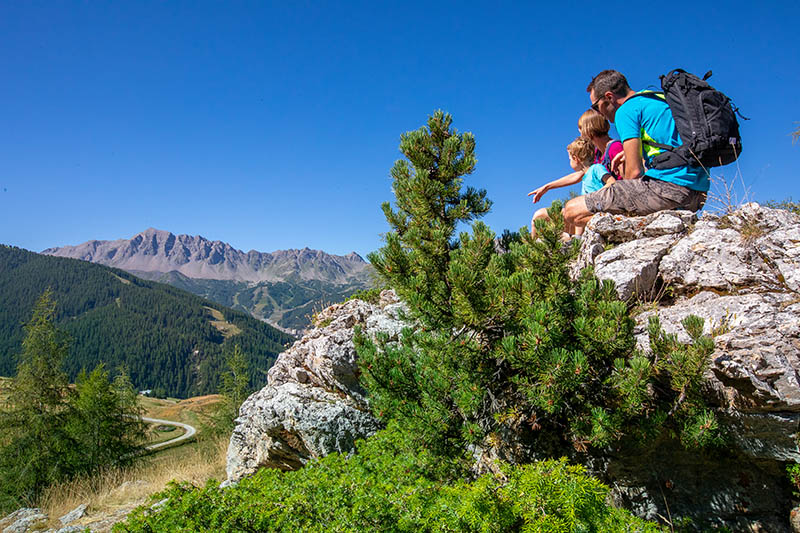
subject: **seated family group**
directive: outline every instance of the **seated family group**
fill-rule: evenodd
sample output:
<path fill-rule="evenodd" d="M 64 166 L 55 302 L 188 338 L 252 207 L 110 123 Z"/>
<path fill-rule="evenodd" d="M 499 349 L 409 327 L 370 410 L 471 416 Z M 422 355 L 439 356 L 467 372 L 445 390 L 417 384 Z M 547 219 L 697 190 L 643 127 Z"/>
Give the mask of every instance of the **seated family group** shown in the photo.
<path fill-rule="evenodd" d="M 653 159 L 667 147 L 676 147 L 682 144 L 671 110 L 662 93 L 650 91 L 633 92 L 623 74 L 613 70 L 604 70 L 593 78 L 587 89 L 592 107 L 581 115 L 577 125 L 581 135 L 567 146 L 570 165 L 574 172 L 544 185 L 528 193 L 536 204 L 548 190 L 582 182 L 581 195 L 568 201 L 563 210 L 566 234 L 580 236 L 594 213 L 602 212 L 631 215 L 644 215 L 667 209 L 682 209 L 696 211 L 703 207 L 710 184 L 708 170 L 701 165 L 684 164 L 667 168 L 654 168 Z M 532 236 L 536 235 L 535 220 L 548 218 L 547 209 L 538 209 L 531 222 Z M 620 140 L 609 137 L 609 121 L 614 123 Z"/>

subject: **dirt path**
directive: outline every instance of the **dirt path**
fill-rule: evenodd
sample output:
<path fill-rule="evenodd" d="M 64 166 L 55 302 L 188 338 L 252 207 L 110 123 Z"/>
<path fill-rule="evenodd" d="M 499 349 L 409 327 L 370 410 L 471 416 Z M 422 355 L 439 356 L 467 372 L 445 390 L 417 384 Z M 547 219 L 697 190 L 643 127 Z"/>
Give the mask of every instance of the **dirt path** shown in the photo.
<path fill-rule="evenodd" d="M 146 417 L 142 417 L 143 421 L 148 422 L 181 427 L 185 430 L 184 434 L 172 439 L 159 443 L 146 446 L 147 451 L 157 450 L 164 447 L 173 445 L 186 440 L 192 439 L 196 433 L 196 428 L 187 424 L 169 420 L 157 419 Z"/>

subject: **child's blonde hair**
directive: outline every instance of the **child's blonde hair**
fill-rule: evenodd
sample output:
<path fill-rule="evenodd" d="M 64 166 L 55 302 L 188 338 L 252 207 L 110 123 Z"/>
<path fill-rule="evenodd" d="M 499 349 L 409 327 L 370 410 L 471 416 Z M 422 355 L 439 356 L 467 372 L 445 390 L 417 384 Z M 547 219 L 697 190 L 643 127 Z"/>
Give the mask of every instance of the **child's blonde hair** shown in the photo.
<path fill-rule="evenodd" d="M 582 114 L 578 122 L 578 127 L 581 135 L 590 139 L 595 136 L 599 136 L 608 134 L 610 127 L 609 122 L 599 113 L 590 108 Z"/>
<path fill-rule="evenodd" d="M 582 136 L 578 137 L 567 146 L 567 150 L 572 157 L 584 166 L 590 166 L 594 159 L 595 148 L 593 143 L 585 137 Z"/>

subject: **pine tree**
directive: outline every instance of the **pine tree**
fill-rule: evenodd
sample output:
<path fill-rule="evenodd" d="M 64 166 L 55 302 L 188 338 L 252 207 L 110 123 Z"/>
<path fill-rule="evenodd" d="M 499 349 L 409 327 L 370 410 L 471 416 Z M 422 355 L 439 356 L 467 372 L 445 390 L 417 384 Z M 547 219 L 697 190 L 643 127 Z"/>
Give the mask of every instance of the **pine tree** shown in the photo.
<path fill-rule="evenodd" d="M 0 488 L 0 507 L 8 508 L 30 502 L 47 485 L 71 473 L 71 466 L 66 458 L 74 448 L 74 443 L 64 429 L 67 410 L 68 381 L 61 367 L 68 350 L 68 341 L 65 335 L 54 326 L 55 304 L 48 288 L 37 302 L 31 319 L 25 326 L 26 335 L 23 341 L 16 376 L 10 384 L 7 408 L 0 413 Z"/>
<path fill-rule="evenodd" d="M 452 288 L 448 274 L 451 250 L 458 244 L 452 240 L 458 224 L 469 222 L 486 214 L 491 206 L 484 190 L 476 190 L 470 187 L 462 193 L 463 176 L 472 173 L 476 164 L 474 136 L 470 133 L 459 134 L 451 127 L 452 117 L 442 111 L 437 111 L 429 118 L 427 127 L 404 134 L 401 139 L 400 150 L 409 160 L 398 160 L 391 171 L 397 211 L 387 202 L 381 207 L 393 231 L 386 235 L 386 246 L 376 253 L 370 254 L 369 259 L 381 277 L 396 289 L 401 299 L 410 303 L 416 317 L 429 327 L 443 327 L 452 322 Z"/>
<path fill-rule="evenodd" d="M 618 299 L 612 283 L 598 281 L 589 268 L 575 281 L 568 270 L 578 248 L 561 243 L 563 222 L 558 201 L 550 209 L 551 222 L 537 221 L 537 241 L 523 228 L 521 240 L 510 234 L 498 241 L 486 225 L 476 220 L 491 207 L 484 191 L 460 190 L 464 175 L 473 172 L 475 141 L 471 134 L 459 134 L 451 128 L 452 117 L 437 111 L 428 121 L 428 127 L 402 135 L 400 149 L 409 161 L 397 161 L 392 171 L 396 210 L 386 203 L 382 207 L 391 228 L 383 248 L 369 257 L 380 277 L 407 303 L 415 328 L 407 328 L 398 344 L 379 337 L 375 343 L 357 334 L 356 344 L 372 407 L 381 418 L 398 420 L 412 439 L 439 453 L 460 454 L 467 444 L 498 436 L 506 428 L 531 427 L 533 440 L 542 435 L 554 436 L 580 450 L 609 443 L 628 433 L 649 434 L 638 430 L 641 420 L 664 422 L 678 434 L 687 426 L 682 416 L 695 416 L 697 427 L 714 430 L 708 419 L 700 420 L 697 409 L 670 409 L 682 389 L 692 393 L 691 407 L 698 405 L 696 392 L 710 342 L 692 325 L 698 359 L 680 359 L 680 348 L 670 345 L 673 365 L 658 364 L 636 352 L 633 325 L 626 304 Z M 674 384 L 668 392 L 650 394 L 654 380 Z M 459 223 L 472 222 L 472 231 L 455 234 Z"/>
<path fill-rule="evenodd" d="M 135 392 L 124 372 L 112 384 L 102 364 L 90 373 L 82 372 L 73 391 L 61 366 L 68 354 L 68 340 L 66 334 L 54 325 L 56 307 L 51 291 L 47 290 L 36 303 L 31 319 L 25 326 L 25 335 L 16 375 L 11 382 L 6 406 L 0 411 L 0 511 L 31 504 L 44 488 L 53 483 L 94 471 L 102 466 L 127 464 L 136 459 L 141 448 L 143 429 Z"/>
<path fill-rule="evenodd" d="M 136 391 L 131 384 L 126 371 L 122 371 L 112 382 L 102 362 L 90 374 L 83 370 L 76 380 L 75 393 L 70 402 L 70 414 L 66 429 L 77 445 L 73 462 L 76 471 L 91 472 L 103 466 L 112 465 L 120 466 L 132 463 L 143 450 L 142 437 L 147 429 L 141 418 L 141 409 L 138 404 Z"/>
<path fill-rule="evenodd" d="M 248 359 L 237 343 L 226 358 L 226 369 L 222 374 L 219 392 L 223 400 L 222 405 L 212 419 L 211 423 L 216 431 L 222 433 L 229 433 L 234 428 L 234 422 L 238 415 L 241 405 L 250 393 L 249 366 Z"/>

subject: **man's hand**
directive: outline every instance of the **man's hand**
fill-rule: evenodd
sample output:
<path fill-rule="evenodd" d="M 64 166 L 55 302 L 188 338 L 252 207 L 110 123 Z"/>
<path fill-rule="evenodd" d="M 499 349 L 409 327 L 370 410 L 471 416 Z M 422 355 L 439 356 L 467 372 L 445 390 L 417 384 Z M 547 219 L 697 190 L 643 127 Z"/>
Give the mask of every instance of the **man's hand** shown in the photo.
<path fill-rule="evenodd" d="M 528 197 L 533 195 L 532 203 L 537 203 L 541 198 L 547 190 L 547 187 L 548 186 L 544 185 L 528 193 Z"/>

